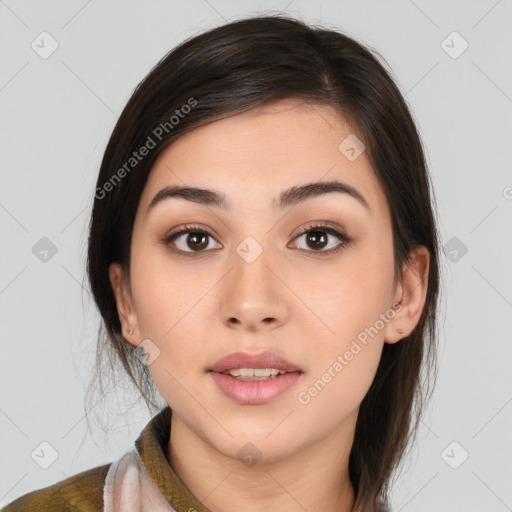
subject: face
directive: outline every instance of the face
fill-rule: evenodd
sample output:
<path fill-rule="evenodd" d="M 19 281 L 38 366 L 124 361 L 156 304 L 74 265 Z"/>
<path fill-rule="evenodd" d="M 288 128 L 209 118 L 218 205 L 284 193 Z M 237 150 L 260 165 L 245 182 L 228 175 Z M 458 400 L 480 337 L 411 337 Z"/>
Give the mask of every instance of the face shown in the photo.
<path fill-rule="evenodd" d="M 355 130 L 331 108 L 288 99 L 205 125 L 181 137 L 159 156 L 144 188 L 136 216 L 131 247 L 130 290 L 123 269 L 113 263 L 110 274 L 126 339 L 133 344 L 146 343 L 152 377 L 177 419 L 208 447 L 233 458 L 249 440 L 268 461 L 292 455 L 324 439 L 351 438 L 360 405 L 377 370 L 384 343 L 400 339 L 398 325 L 407 331 L 409 324 L 391 306 L 403 297 L 403 287 L 395 281 L 390 211 L 383 192 L 364 151 L 355 159 L 337 147 Z M 301 369 L 289 387 L 270 400 L 257 404 L 242 403 L 223 394 L 209 370 L 220 359 L 234 352 L 257 354 L 266 351 L 276 354 Z M 200 187 L 223 195 L 226 207 L 180 197 L 166 197 L 149 206 L 159 191 L 170 186 Z M 315 182 L 338 182 L 356 191 L 352 194 L 336 190 L 315 194 L 289 195 L 278 205 L 284 191 Z"/>

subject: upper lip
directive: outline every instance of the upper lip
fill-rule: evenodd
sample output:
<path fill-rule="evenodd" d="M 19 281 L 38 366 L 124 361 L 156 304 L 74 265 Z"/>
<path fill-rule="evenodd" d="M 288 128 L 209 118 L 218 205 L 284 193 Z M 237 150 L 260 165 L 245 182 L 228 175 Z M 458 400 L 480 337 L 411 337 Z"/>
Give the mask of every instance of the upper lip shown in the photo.
<path fill-rule="evenodd" d="M 287 372 L 302 372 L 299 368 L 283 358 L 270 352 L 265 352 L 258 354 L 252 354 L 241 352 L 234 352 L 218 360 L 209 370 L 218 373 L 222 373 L 233 369 L 244 368 L 251 368 L 255 369 L 268 368 L 273 368 Z"/>

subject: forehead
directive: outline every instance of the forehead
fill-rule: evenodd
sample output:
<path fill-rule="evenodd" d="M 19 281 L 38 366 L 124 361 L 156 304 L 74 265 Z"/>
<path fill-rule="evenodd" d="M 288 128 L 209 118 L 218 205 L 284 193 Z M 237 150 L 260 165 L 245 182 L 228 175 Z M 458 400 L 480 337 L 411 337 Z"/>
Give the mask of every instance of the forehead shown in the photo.
<path fill-rule="evenodd" d="M 343 152 L 348 144 L 353 146 L 358 140 L 355 130 L 342 115 L 328 105 L 308 104 L 298 100 L 286 99 L 198 127 L 175 141 L 159 155 L 152 169 L 141 198 L 141 205 L 145 211 L 153 198 L 164 186 L 175 185 L 200 187 L 222 191 L 232 204 L 253 202 L 263 208 L 265 202 L 272 208 L 281 191 L 293 186 L 316 181 L 340 181 L 360 191 L 376 214 L 386 208 L 384 196 L 364 151 L 354 159 L 347 158 L 347 154 Z"/>

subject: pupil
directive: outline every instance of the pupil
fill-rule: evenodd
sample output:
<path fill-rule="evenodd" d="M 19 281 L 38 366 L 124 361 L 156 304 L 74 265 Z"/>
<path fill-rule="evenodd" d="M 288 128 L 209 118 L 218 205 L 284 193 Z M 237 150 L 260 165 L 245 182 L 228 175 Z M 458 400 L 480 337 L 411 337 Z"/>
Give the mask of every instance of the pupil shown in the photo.
<path fill-rule="evenodd" d="M 323 232 L 321 231 L 313 231 L 309 233 L 308 241 L 313 239 L 313 243 L 316 244 L 319 240 L 320 239 L 323 243 L 321 248 L 325 246 L 326 238 Z M 314 244 L 313 248 L 318 248 L 319 246 Z"/>
<path fill-rule="evenodd" d="M 190 239 L 188 240 L 193 239 L 192 246 L 190 243 L 189 246 L 192 249 L 202 249 L 206 247 L 207 247 L 208 243 L 207 239 L 207 235 L 202 233 L 195 233 L 189 235 Z M 203 239 L 203 243 L 199 245 L 195 245 L 198 238 L 199 238 L 202 237 Z"/>

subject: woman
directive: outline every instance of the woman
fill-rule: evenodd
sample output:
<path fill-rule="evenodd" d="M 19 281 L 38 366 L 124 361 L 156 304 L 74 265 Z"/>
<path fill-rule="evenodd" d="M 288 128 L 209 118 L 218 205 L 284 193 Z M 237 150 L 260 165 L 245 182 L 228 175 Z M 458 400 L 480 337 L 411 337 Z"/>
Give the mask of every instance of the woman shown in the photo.
<path fill-rule="evenodd" d="M 159 392 L 168 405 L 148 423 L 131 450 L 118 460 L 25 495 L 5 508 L 7 512 L 22 510 L 157 510 L 231 512 L 264 510 L 388 511 L 390 480 L 415 432 L 429 387 L 420 387 L 420 369 L 427 377 L 435 372 L 436 316 L 439 285 L 438 237 L 433 208 L 434 198 L 417 129 L 406 104 L 390 75 L 367 48 L 345 35 L 283 16 L 260 16 L 229 23 L 189 39 L 167 54 L 137 87 L 121 115 L 105 151 L 97 183 L 89 235 L 88 278 L 106 330 L 99 343 L 98 358 L 112 350 L 151 408 Z"/>

